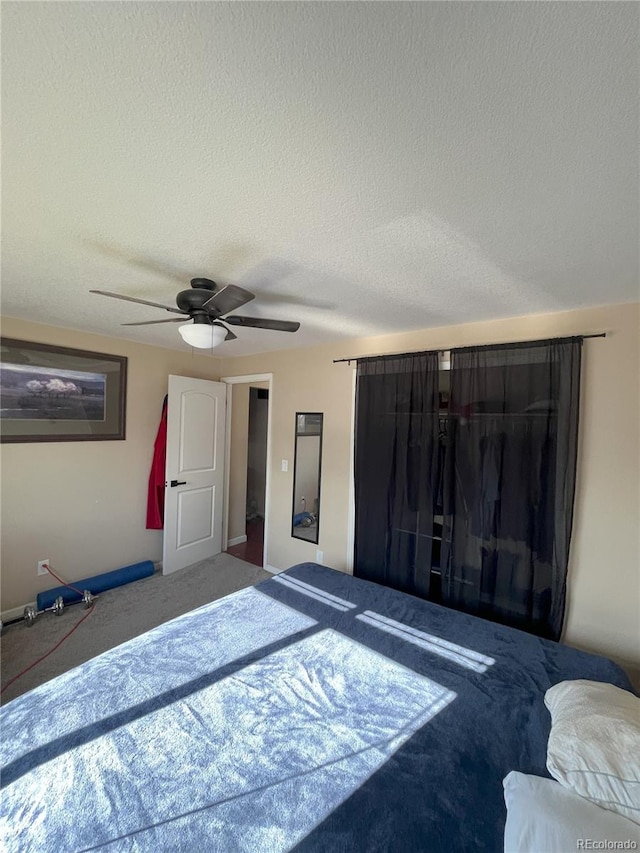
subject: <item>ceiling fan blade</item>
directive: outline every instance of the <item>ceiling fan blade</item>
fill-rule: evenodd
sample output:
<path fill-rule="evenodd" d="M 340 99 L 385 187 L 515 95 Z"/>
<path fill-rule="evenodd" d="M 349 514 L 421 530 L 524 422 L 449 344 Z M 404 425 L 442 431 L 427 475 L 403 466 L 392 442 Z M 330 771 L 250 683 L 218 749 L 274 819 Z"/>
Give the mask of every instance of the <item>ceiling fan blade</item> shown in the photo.
<path fill-rule="evenodd" d="M 238 308 L 254 299 L 255 295 L 249 291 L 235 285 L 227 285 L 215 293 L 212 297 L 202 304 L 202 308 L 215 316 L 221 316 L 229 312 Z"/>
<path fill-rule="evenodd" d="M 217 325 L 220 326 L 226 330 L 227 334 L 225 338 L 225 342 L 237 339 L 237 335 L 236 335 L 222 323 L 218 322 L 213 325 Z"/>
<path fill-rule="evenodd" d="M 155 324 L 172 323 L 180 323 L 185 322 L 184 316 L 177 318 L 172 318 L 160 320 L 152 321 L 132 322 L 119 324 L 125 326 L 138 326 Z"/>
<path fill-rule="evenodd" d="M 159 308 L 175 313 L 189 315 L 181 310 L 158 303 L 142 299 L 102 290 L 90 290 L 90 292 L 127 301 L 146 305 Z"/>
<path fill-rule="evenodd" d="M 234 315 L 235 316 L 225 317 L 225 322 L 231 325 L 264 329 L 291 332 L 296 332 L 300 327 L 300 322 L 284 321 L 272 319 L 251 317 Z"/>

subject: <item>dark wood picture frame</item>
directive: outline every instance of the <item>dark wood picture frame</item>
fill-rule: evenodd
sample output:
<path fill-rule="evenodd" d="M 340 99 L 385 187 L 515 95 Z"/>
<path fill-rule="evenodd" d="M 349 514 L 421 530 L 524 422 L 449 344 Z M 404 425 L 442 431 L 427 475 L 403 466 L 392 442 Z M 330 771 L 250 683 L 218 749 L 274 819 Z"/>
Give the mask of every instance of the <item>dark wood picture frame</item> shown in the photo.
<path fill-rule="evenodd" d="M 2 357 L 0 363 L 0 442 L 9 443 L 108 440 L 124 440 L 126 436 L 126 394 L 128 361 L 127 357 L 0 337 Z"/>

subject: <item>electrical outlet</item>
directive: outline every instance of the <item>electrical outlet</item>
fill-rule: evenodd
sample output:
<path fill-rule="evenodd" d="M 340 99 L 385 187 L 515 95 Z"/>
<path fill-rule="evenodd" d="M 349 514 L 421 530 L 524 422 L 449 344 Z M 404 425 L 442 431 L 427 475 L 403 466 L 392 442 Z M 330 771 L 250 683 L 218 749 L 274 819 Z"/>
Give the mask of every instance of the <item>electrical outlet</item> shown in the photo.
<path fill-rule="evenodd" d="M 37 562 L 37 575 L 41 576 L 42 575 L 48 575 L 49 573 L 45 567 L 51 561 L 47 558 Z"/>
<path fill-rule="evenodd" d="M 323 563 L 323 551 L 322 551 L 318 549 L 316 551 L 316 563 L 321 564 Z"/>

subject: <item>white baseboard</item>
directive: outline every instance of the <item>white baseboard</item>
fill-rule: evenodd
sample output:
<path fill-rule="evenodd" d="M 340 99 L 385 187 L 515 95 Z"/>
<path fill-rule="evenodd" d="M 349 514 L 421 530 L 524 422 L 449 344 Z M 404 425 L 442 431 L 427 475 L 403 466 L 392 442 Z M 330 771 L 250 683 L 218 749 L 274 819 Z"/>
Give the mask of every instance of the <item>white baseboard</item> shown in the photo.
<path fill-rule="evenodd" d="M 237 545 L 245 543 L 247 540 L 247 535 L 243 535 L 229 539 L 228 538 L 227 547 L 231 547 Z"/>
<path fill-rule="evenodd" d="M 0 619 L 1 617 L 3 623 L 22 617 L 26 606 L 31 606 L 36 607 L 36 603 L 34 600 L 33 602 L 29 602 L 25 605 L 19 607 L 15 607 L 4 611 L 0 614 Z"/>
<path fill-rule="evenodd" d="M 271 566 L 272 565 L 267 565 L 263 567 L 265 571 L 266 571 L 272 574 L 278 574 L 286 570 L 282 569 L 281 569 Z"/>

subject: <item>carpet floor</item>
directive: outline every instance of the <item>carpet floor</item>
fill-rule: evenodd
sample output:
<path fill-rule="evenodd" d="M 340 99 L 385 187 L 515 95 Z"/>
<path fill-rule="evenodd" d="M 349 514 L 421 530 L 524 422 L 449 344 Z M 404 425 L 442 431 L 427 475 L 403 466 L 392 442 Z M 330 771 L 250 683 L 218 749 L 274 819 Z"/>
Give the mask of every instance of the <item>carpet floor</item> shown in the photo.
<path fill-rule="evenodd" d="M 102 593 L 96 600 L 94 610 L 76 631 L 53 653 L 10 685 L 2 695 L 2 702 L 6 702 L 99 654 L 186 612 L 270 577 L 264 570 L 222 552 L 215 557 L 167 576 L 157 572 L 151 577 Z M 59 617 L 49 613 L 39 616 L 32 628 L 19 623 L 4 628 L 0 640 L 0 682 L 2 686 L 54 646 L 86 613 L 81 604 L 66 608 Z"/>

